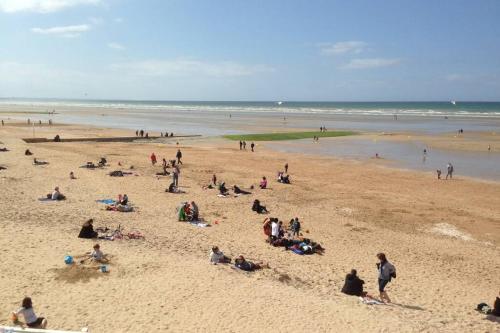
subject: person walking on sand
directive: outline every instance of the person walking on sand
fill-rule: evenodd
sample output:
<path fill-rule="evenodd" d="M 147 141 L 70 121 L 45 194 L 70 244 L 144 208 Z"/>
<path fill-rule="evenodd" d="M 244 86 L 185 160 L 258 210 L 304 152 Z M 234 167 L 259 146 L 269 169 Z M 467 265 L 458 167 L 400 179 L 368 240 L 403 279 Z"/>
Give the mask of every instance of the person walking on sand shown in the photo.
<path fill-rule="evenodd" d="M 179 148 L 176 154 L 177 162 L 177 164 L 183 164 L 181 160 L 182 156 L 182 153 L 180 149 Z"/>
<path fill-rule="evenodd" d="M 453 165 L 449 162 L 447 166 L 447 171 L 446 180 L 447 180 L 449 176 L 450 178 L 451 180 L 452 178 L 452 176 L 454 169 Z"/>
<path fill-rule="evenodd" d="M 377 256 L 379 263 L 377 263 L 378 275 L 378 280 L 380 296 L 381 301 L 385 303 L 392 303 L 385 289 L 386 285 L 393 279 L 391 278 L 396 278 L 396 270 L 394 266 L 387 259 L 385 253 L 378 253 Z"/>
<path fill-rule="evenodd" d="M 157 162 L 157 159 L 155 154 L 153 153 L 155 152 L 153 152 L 150 157 L 152 165 L 154 166 Z"/>
<path fill-rule="evenodd" d="M 253 141 L 251 144 L 251 151 L 254 152 L 254 149 L 255 145 Z"/>

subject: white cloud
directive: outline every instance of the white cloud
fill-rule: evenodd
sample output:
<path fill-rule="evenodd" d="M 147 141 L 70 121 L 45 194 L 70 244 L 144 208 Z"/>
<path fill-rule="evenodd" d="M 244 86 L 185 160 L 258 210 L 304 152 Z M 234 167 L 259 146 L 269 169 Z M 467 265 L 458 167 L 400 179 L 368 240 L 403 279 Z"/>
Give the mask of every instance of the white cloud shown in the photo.
<path fill-rule="evenodd" d="M 31 31 L 35 33 L 42 34 L 55 35 L 65 37 L 77 37 L 82 33 L 90 30 L 91 29 L 90 25 L 84 24 L 79 25 L 61 26 L 56 27 L 46 28 L 32 28 Z"/>
<path fill-rule="evenodd" d="M 111 42 L 107 44 L 108 47 L 112 49 L 119 50 L 124 50 L 125 48 L 124 46 L 118 43 L 114 42 Z"/>
<path fill-rule="evenodd" d="M 123 19 L 119 17 L 115 18 L 112 20 L 116 23 L 122 23 L 123 21 Z"/>
<path fill-rule="evenodd" d="M 59 11 L 63 9 L 80 5 L 97 4 L 101 2 L 101 0 L 0 0 L 0 11 L 8 13 L 12 13 L 25 11 L 29 11 L 43 13 L 47 13 L 52 12 Z"/>
<path fill-rule="evenodd" d="M 318 44 L 321 54 L 326 55 L 337 55 L 350 53 L 351 54 L 358 54 L 362 52 L 366 48 L 368 44 L 362 41 L 343 41 L 345 42 L 329 43 L 322 43 Z"/>
<path fill-rule="evenodd" d="M 234 62 L 213 62 L 185 59 L 174 59 L 172 60 L 150 60 L 135 62 L 113 64 L 111 67 L 114 70 L 123 70 L 131 74 L 143 76 L 153 76 L 157 77 L 166 76 L 198 76 L 221 77 L 233 77 L 250 76 L 258 73 L 269 72 L 274 72 L 274 68 L 264 65 L 247 65 Z"/>
<path fill-rule="evenodd" d="M 386 67 L 392 66 L 396 65 L 400 63 L 400 59 L 382 58 L 367 58 L 363 59 L 354 59 L 350 60 L 350 62 L 340 68 L 347 69 L 368 69 Z"/>

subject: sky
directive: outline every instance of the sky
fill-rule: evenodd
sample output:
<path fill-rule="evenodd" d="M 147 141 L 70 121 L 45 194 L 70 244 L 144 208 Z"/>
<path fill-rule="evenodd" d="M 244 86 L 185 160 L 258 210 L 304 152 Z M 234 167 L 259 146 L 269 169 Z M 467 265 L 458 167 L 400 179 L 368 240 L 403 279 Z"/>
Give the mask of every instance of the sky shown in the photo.
<path fill-rule="evenodd" d="M 364 0 L 337 1 L 332 0 L 22 0 L 0 0 L 0 97 L 93 99 L 275 101 L 500 101 L 500 1 L 494 0 Z"/>

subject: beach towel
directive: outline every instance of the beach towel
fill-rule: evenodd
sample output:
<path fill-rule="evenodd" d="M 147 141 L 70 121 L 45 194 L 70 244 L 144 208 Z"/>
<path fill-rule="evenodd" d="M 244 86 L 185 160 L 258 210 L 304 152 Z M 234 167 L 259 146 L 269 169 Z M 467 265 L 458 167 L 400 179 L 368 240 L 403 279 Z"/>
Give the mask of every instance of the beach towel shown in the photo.
<path fill-rule="evenodd" d="M 105 204 L 109 205 L 117 203 L 116 202 L 116 201 L 112 199 L 98 199 L 100 200 L 96 200 L 96 202 Z"/>
<path fill-rule="evenodd" d="M 296 254 L 300 255 L 304 255 L 304 251 L 300 250 L 302 249 L 296 249 L 298 248 L 291 247 L 290 250 Z"/>
<path fill-rule="evenodd" d="M 384 303 L 372 298 L 366 297 L 359 297 L 359 300 L 363 303 L 369 305 L 385 305 Z"/>

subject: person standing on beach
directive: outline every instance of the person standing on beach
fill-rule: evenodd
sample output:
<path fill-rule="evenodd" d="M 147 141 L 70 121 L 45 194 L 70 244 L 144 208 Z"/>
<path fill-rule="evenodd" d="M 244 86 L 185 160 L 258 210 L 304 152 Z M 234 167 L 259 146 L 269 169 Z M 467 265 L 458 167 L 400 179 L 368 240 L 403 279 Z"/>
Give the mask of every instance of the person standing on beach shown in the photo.
<path fill-rule="evenodd" d="M 242 150 L 243 144 L 243 143 L 240 139 L 239 144 L 239 149 Z"/>
<path fill-rule="evenodd" d="M 176 165 L 173 170 L 172 175 L 173 179 L 173 183 L 175 187 L 178 187 L 178 183 L 179 179 L 180 170 L 178 166 L 179 165 Z"/>
<path fill-rule="evenodd" d="M 137 129 L 135 132 L 136 136 L 137 137 L 139 133 Z"/>
<path fill-rule="evenodd" d="M 378 253 L 377 258 L 379 259 L 379 263 L 377 263 L 378 275 L 378 280 L 380 296 L 381 301 L 385 303 L 392 303 L 385 289 L 386 285 L 393 279 L 391 278 L 396 278 L 396 270 L 394 266 L 387 259 L 384 253 Z"/>
<path fill-rule="evenodd" d="M 246 150 L 246 141 L 243 141 L 243 149 Z"/>
<path fill-rule="evenodd" d="M 284 167 L 286 175 L 287 173 L 288 175 L 288 163 L 286 163 Z"/>
<path fill-rule="evenodd" d="M 182 156 L 182 153 L 180 149 L 178 149 L 176 156 L 177 160 L 177 164 L 183 164 L 181 160 Z"/>
<path fill-rule="evenodd" d="M 437 177 L 439 181 L 441 178 L 441 173 L 442 173 L 440 169 L 437 169 L 436 171 L 437 173 Z"/>
<path fill-rule="evenodd" d="M 452 176 L 454 169 L 453 165 L 449 162 L 447 166 L 447 171 L 446 180 L 447 180 L 449 176 L 450 178 L 451 180 L 452 178 Z"/>
<path fill-rule="evenodd" d="M 155 154 L 153 153 L 155 152 L 153 152 L 150 157 L 152 165 L 154 166 L 157 162 L 157 159 Z"/>
<path fill-rule="evenodd" d="M 254 149 L 255 145 L 252 141 L 251 146 L 251 151 L 254 152 Z"/>

